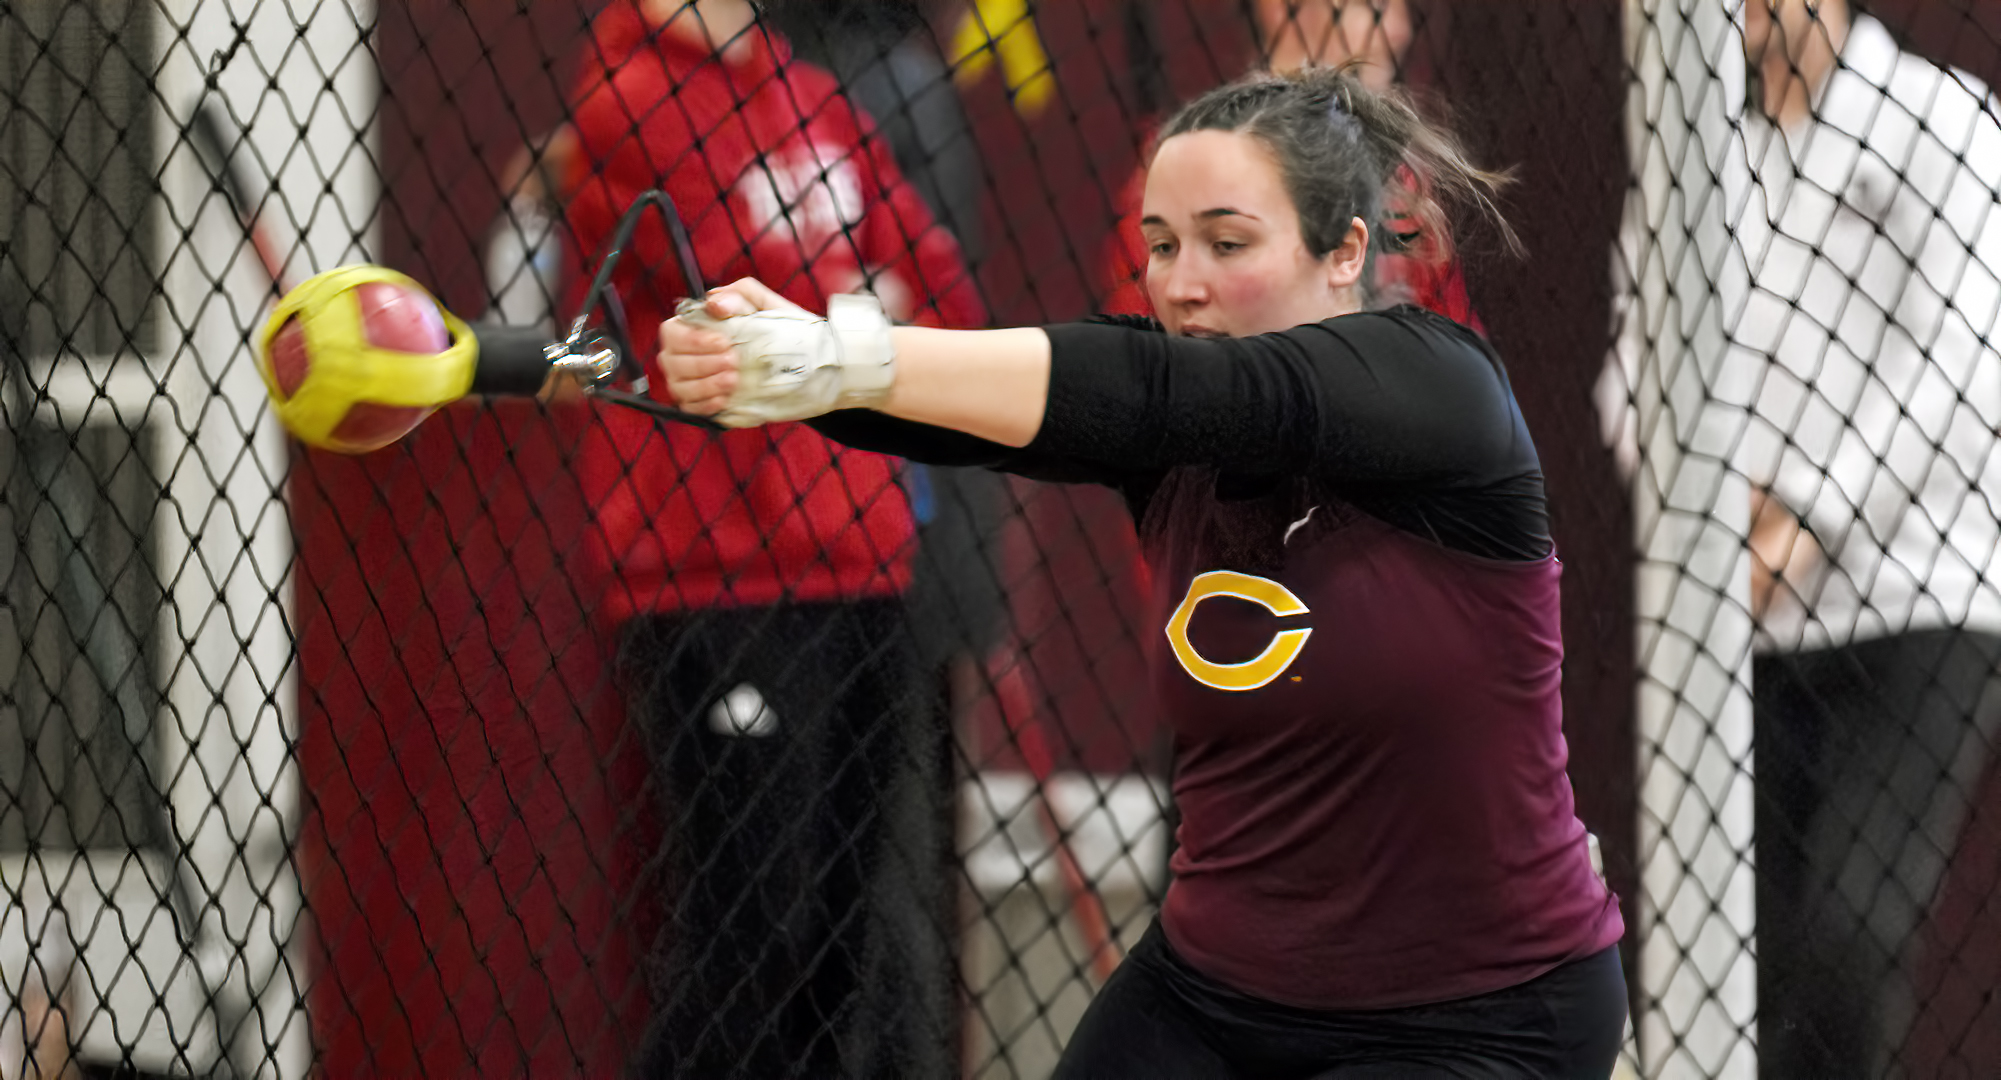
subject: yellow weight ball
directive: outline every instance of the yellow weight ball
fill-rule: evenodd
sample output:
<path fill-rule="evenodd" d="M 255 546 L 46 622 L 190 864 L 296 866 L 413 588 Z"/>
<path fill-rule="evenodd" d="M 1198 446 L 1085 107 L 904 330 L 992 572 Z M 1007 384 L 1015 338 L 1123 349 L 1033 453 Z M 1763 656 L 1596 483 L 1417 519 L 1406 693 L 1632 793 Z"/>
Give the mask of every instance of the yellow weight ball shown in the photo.
<path fill-rule="evenodd" d="M 470 327 L 444 309 L 420 284 L 403 274 L 379 266 L 354 265 L 323 272 L 298 285 L 282 298 L 258 337 L 258 366 L 281 423 L 307 445 L 354 455 L 388 446 L 410 432 L 436 409 L 466 395 L 472 384 L 478 346 Z"/>

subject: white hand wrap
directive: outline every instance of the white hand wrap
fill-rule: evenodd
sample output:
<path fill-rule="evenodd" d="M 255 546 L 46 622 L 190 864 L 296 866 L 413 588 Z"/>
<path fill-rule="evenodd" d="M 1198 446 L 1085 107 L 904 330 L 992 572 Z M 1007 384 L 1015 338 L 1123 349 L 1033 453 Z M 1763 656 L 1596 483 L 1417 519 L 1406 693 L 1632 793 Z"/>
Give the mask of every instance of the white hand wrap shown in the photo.
<path fill-rule="evenodd" d="M 863 293 L 831 296 L 827 319 L 799 309 L 769 310 L 717 320 L 707 315 L 700 300 L 683 300 L 677 313 L 688 323 L 720 332 L 733 343 L 740 362 L 738 385 L 727 408 L 713 418 L 726 427 L 749 427 L 771 422 L 807 419 L 838 409 L 877 406 L 887 400 L 894 377 L 894 351 L 890 336 L 890 324 L 877 298 Z"/>

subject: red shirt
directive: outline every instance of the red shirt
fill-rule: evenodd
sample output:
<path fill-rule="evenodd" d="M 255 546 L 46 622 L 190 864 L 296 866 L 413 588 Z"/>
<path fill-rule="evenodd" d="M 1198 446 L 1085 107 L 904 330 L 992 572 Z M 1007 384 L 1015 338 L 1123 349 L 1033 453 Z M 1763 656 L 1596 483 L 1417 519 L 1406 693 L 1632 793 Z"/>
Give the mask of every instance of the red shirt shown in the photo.
<path fill-rule="evenodd" d="M 634 4 L 620 0 L 598 17 L 573 121 L 580 147 L 567 182 L 571 250 L 594 262 L 626 206 L 647 190 L 665 188 L 685 222 L 710 285 L 754 275 L 799 304 L 823 311 L 827 295 L 873 286 L 895 318 L 935 325 L 978 326 L 985 318 L 955 243 L 898 173 L 885 146 L 827 73 L 792 59 L 784 41 L 755 26 L 723 54 L 648 22 Z M 842 600 L 897 593 L 906 585 L 914 524 L 891 459 L 838 447 L 802 425 L 782 424 L 718 435 L 605 406 L 588 427 L 575 464 L 596 518 L 589 552 L 609 581 L 602 612 L 615 621 L 637 613 L 716 605 Z M 658 326 L 685 292 L 665 230 L 648 218 L 615 277 L 656 397 L 667 398 L 656 360 Z M 572 307 L 588 281 L 579 262 L 570 268 Z"/>

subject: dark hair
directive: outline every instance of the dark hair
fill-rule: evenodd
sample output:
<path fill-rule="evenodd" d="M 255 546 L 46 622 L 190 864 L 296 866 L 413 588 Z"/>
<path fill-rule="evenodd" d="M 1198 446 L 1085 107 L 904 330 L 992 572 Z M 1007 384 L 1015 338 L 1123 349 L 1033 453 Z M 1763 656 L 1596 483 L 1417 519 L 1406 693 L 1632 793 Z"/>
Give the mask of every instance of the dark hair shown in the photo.
<path fill-rule="evenodd" d="M 1426 121 L 1402 90 L 1372 91 L 1354 77 L 1352 64 L 1340 67 L 1310 66 L 1283 74 L 1259 73 L 1206 93 L 1182 109 L 1162 129 L 1160 140 L 1195 131 L 1214 130 L 1244 133 L 1261 141 L 1277 160 L 1281 179 L 1299 214 L 1302 239 L 1312 257 L 1321 258 L 1339 246 L 1358 216 L 1369 228 L 1371 256 L 1385 247 L 1384 202 L 1393 191 L 1409 204 L 1398 208 L 1417 221 L 1428 253 L 1439 260 L 1450 256 L 1449 210 L 1464 204 L 1494 223 L 1510 251 L 1519 254 L 1519 243 L 1493 200 L 1510 177 L 1473 166 L 1451 131 Z"/>

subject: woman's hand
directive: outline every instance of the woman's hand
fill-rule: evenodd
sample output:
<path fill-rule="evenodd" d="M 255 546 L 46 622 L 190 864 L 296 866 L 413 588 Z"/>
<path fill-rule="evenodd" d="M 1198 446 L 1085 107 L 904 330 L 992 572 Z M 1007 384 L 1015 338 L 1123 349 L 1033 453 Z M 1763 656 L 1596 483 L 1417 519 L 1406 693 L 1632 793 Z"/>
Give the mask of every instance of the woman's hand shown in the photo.
<path fill-rule="evenodd" d="M 662 323 L 658 361 L 666 379 L 668 391 L 679 408 L 696 415 L 713 416 L 727 408 L 739 382 L 739 357 L 731 339 L 712 323 L 731 317 L 763 310 L 802 310 L 757 280 L 746 278 L 710 291 L 698 314 L 684 313 Z"/>
<path fill-rule="evenodd" d="M 684 301 L 677 316 L 661 326 L 659 362 L 670 392 L 682 409 L 734 428 L 815 417 L 836 409 L 877 406 L 887 399 L 895 370 L 888 322 L 874 297 L 842 295 L 830 299 L 830 318 L 822 318 L 794 305 L 754 279 L 744 279 L 711 292 L 703 302 Z"/>
<path fill-rule="evenodd" d="M 729 284 L 710 290 L 706 298 L 705 309 L 712 318 L 720 319 L 761 311 L 786 311 L 806 313 L 806 309 L 788 300 L 755 278 L 743 278 Z"/>
<path fill-rule="evenodd" d="M 658 361 L 666 381 L 666 389 L 678 408 L 696 415 L 711 416 L 725 409 L 739 381 L 737 356 L 730 340 L 719 331 L 707 325 L 697 325 L 683 314 L 662 323 Z"/>

